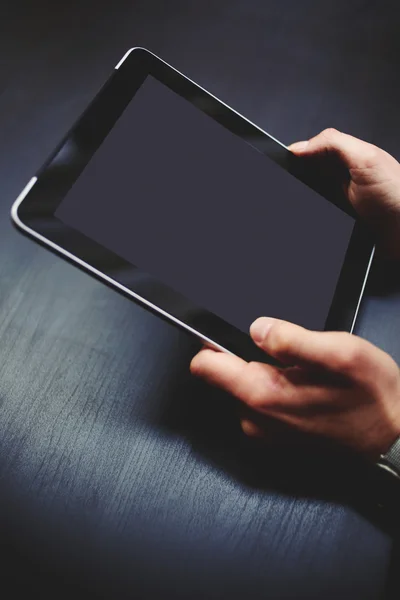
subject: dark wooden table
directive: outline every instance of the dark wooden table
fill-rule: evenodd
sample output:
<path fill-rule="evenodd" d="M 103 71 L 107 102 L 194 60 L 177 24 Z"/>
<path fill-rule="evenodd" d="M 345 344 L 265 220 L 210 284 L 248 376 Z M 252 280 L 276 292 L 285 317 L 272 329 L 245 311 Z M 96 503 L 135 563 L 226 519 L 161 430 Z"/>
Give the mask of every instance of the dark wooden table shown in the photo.
<path fill-rule="evenodd" d="M 13 229 L 9 219 L 10 204 L 102 84 L 123 52 L 132 45 L 147 46 L 284 142 L 306 138 L 327 126 L 334 126 L 377 143 L 399 157 L 400 53 L 398 1 L 214 1 L 143 0 L 139 2 L 71 0 L 67 2 L 3 0 L 0 10 L 0 526 L 1 545 L 0 582 L 12 582 L 7 598 L 18 598 L 24 590 L 43 598 L 82 597 L 207 599 L 304 598 L 378 599 L 393 581 L 396 536 L 371 506 L 371 479 L 352 461 L 331 453 L 299 450 L 294 458 L 275 450 L 260 452 L 242 438 L 237 425 L 234 401 L 190 378 L 187 366 L 197 346 L 195 341 L 34 244 Z M 400 360 L 400 278 L 390 265 L 376 264 L 357 330 Z"/>

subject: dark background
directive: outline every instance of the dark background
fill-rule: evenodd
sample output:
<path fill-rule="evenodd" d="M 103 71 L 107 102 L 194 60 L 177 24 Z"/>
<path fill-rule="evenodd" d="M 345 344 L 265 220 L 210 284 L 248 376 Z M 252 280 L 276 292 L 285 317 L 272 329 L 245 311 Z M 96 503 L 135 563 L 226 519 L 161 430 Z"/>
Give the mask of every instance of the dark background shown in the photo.
<path fill-rule="evenodd" d="M 95 2 L 73 0 L 65 3 L 16 1 L 0 4 L 0 471 L 1 582 L 11 585 L 8 597 L 19 597 L 23 590 L 44 597 L 221 598 L 379 598 L 395 587 L 397 545 L 394 525 L 384 508 L 375 508 L 379 490 L 374 476 L 352 460 L 326 450 L 256 450 L 239 435 L 233 401 L 188 376 L 188 365 L 197 343 L 13 231 L 8 217 L 11 203 L 102 84 L 122 54 L 132 45 L 147 46 L 285 143 L 310 136 L 326 126 L 334 126 L 374 142 L 400 157 L 398 136 L 400 88 L 397 63 L 400 50 L 398 2 L 344 1 Z M 400 362 L 400 285 L 397 267 L 376 262 L 357 331 L 388 351 Z"/>

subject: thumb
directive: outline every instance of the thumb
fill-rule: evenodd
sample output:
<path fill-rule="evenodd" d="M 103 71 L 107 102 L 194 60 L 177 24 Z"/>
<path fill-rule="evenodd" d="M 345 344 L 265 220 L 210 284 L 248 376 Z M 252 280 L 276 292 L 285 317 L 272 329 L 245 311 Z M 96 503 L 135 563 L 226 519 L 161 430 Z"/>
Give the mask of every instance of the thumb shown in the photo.
<path fill-rule="evenodd" d="M 347 333 L 341 332 L 329 332 L 311 331 L 297 325 L 277 319 L 263 317 L 256 320 L 250 328 L 250 334 L 254 342 L 270 356 L 287 365 L 292 365 L 327 369 L 334 372 L 343 372 L 355 355 L 355 347 L 359 345 L 359 339 Z M 357 352 L 358 359 L 361 352 Z"/>
<path fill-rule="evenodd" d="M 373 166 L 379 159 L 379 149 L 374 145 L 356 138 L 332 128 L 330 128 L 323 131 L 316 136 L 307 141 L 298 142 L 289 146 L 289 150 L 298 155 L 306 156 L 319 155 L 332 155 L 337 157 L 347 169 L 368 167 Z"/>

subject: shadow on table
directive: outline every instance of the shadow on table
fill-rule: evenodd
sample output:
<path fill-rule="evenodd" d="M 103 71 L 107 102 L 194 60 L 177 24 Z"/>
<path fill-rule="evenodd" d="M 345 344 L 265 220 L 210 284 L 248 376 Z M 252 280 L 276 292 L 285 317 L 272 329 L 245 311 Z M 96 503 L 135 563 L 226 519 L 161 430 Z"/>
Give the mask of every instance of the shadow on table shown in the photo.
<path fill-rule="evenodd" d="M 182 435 L 189 440 L 199 460 L 207 462 L 223 470 L 241 484 L 259 490 L 287 495 L 293 497 L 309 498 L 349 506 L 387 534 L 394 542 L 390 571 L 388 598 L 396 598 L 400 585 L 398 570 L 400 530 L 400 483 L 379 469 L 366 463 L 353 453 L 320 441 L 297 435 L 285 439 L 285 444 L 266 444 L 246 437 L 240 429 L 236 401 L 226 394 L 192 378 L 184 366 L 176 378 L 177 384 L 175 390 L 167 392 L 166 397 L 174 399 L 166 408 L 160 425 Z"/>
<path fill-rule="evenodd" d="M 273 442 L 253 440 L 244 435 L 239 425 L 238 405 L 234 398 L 191 377 L 184 367 L 176 379 L 179 383 L 174 391 L 170 390 L 165 396 L 174 400 L 166 407 L 160 425 L 182 435 L 189 440 L 200 460 L 208 462 L 223 470 L 244 485 L 258 489 L 274 491 L 294 496 L 308 497 L 351 505 L 371 518 L 378 519 L 380 526 L 385 526 L 384 512 L 381 505 L 385 503 L 376 486 L 381 477 L 367 464 L 349 451 L 295 433 L 291 435 L 286 432 L 284 443 L 278 439 Z"/>
<path fill-rule="evenodd" d="M 175 361 L 172 354 L 170 366 L 175 375 L 170 379 L 172 388 L 163 395 L 169 401 L 164 407 L 159 425 L 184 435 L 200 458 L 217 466 L 245 485 L 259 489 L 272 490 L 295 496 L 311 497 L 349 505 L 382 528 L 392 534 L 396 520 L 400 530 L 400 484 L 385 473 L 366 463 L 349 451 L 303 436 L 296 435 L 285 437 L 284 443 L 263 444 L 247 438 L 239 427 L 238 404 L 232 397 L 193 378 L 181 356 L 179 361 Z M 374 263 L 367 291 L 370 297 L 385 297 L 400 293 L 400 264 L 377 259 Z M 199 348 L 197 342 L 188 340 L 188 354 L 194 354 Z"/>

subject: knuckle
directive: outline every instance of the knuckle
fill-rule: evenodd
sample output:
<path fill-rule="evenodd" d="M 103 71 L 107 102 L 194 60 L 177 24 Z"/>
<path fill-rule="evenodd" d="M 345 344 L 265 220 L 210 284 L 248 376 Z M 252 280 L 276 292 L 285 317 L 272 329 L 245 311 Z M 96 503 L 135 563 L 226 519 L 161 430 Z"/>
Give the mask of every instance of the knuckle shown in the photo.
<path fill-rule="evenodd" d="M 284 391 L 284 383 L 282 374 L 279 370 L 272 367 L 268 370 L 268 374 L 266 378 L 265 373 L 265 365 L 255 362 L 250 362 L 247 366 L 247 372 L 250 380 L 254 381 L 254 384 L 243 399 L 249 407 L 259 412 L 265 412 L 273 408 L 276 404 Z"/>
<path fill-rule="evenodd" d="M 256 384 L 259 378 L 260 370 L 260 364 L 256 362 L 249 362 L 247 366 L 247 370 L 248 376 L 250 380 L 254 381 L 254 384 L 249 392 L 246 396 L 245 400 L 246 404 L 252 408 L 260 409 L 263 405 L 265 401 L 265 392 L 264 388 Z"/>
<path fill-rule="evenodd" d="M 400 381 L 400 367 L 392 357 L 388 355 L 388 369 L 392 377 L 398 382 Z"/>
<path fill-rule="evenodd" d="M 252 391 L 247 397 L 245 401 L 248 407 L 255 410 L 261 413 L 266 406 L 266 403 L 264 395 L 259 391 Z"/>
<path fill-rule="evenodd" d="M 366 144 L 364 151 L 363 164 L 364 162 L 364 168 L 372 168 L 377 166 L 381 164 L 384 159 L 384 153 L 380 149 L 375 146 L 371 144 Z"/>
<path fill-rule="evenodd" d="M 330 142 L 331 142 L 337 139 L 338 135 L 340 135 L 340 132 L 336 129 L 332 127 L 328 128 L 326 128 L 326 129 L 322 131 L 321 135 L 325 138 Z"/>
<path fill-rule="evenodd" d="M 247 364 L 246 368 L 248 372 L 250 378 L 257 377 L 259 373 L 260 365 L 261 364 L 256 361 L 251 361 Z"/>
<path fill-rule="evenodd" d="M 347 339 L 344 338 L 343 343 L 338 350 L 334 360 L 335 369 L 347 375 L 352 375 L 365 364 L 366 350 L 362 341 L 355 338 L 350 334 L 344 334 Z"/>

